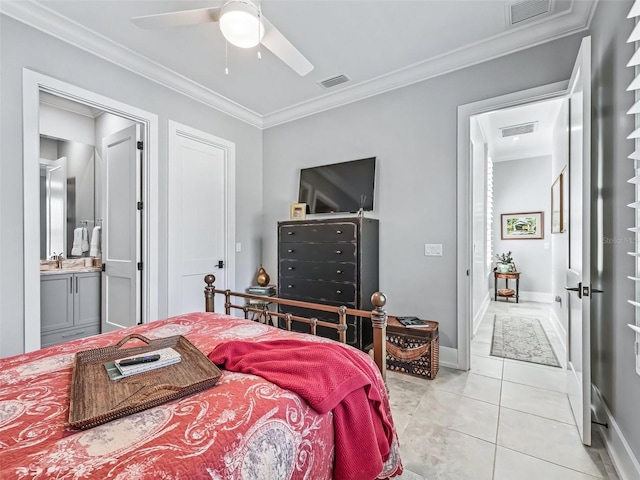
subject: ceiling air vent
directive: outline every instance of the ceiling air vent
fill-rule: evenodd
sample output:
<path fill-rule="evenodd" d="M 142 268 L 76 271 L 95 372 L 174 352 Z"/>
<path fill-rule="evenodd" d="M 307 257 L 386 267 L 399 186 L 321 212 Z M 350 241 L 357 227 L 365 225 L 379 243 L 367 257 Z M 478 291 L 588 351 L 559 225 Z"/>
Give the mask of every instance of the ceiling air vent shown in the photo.
<path fill-rule="evenodd" d="M 515 26 L 526 21 L 545 14 L 549 14 L 552 10 L 552 0 L 525 0 L 509 5 L 509 26 Z"/>
<path fill-rule="evenodd" d="M 507 137 L 526 134 L 534 132 L 536 127 L 537 121 L 528 123 L 516 125 L 505 127 L 500 128 L 502 137 Z"/>
<path fill-rule="evenodd" d="M 346 82 L 350 80 L 345 74 L 341 74 L 318 82 L 321 86 L 328 89 L 334 87 L 338 85 Z"/>

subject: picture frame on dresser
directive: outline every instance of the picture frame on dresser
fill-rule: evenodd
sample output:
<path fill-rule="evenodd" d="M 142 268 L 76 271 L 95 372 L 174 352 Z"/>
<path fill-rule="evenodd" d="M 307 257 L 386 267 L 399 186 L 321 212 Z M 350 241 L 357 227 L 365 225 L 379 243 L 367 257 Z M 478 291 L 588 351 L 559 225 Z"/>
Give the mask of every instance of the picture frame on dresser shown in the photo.
<path fill-rule="evenodd" d="M 306 203 L 292 203 L 290 207 L 290 220 L 304 220 L 306 217 Z"/>

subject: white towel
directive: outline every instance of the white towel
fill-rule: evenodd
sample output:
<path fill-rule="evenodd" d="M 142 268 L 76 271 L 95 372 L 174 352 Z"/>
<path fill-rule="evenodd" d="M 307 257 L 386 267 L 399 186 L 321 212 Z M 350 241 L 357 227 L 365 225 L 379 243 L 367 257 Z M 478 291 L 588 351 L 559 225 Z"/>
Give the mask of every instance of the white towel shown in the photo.
<path fill-rule="evenodd" d="M 74 236 L 72 248 L 71 253 L 72 256 L 81 256 L 83 251 L 82 250 L 82 229 L 83 228 L 79 227 L 74 230 Z"/>
<path fill-rule="evenodd" d="M 82 241 L 81 248 L 83 253 L 89 251 L 89 241 L 88 232 L 86 227 L 82 227 Z"/>
<path fill-rule="evenodd" d="M 90 256 L 93 257 L 99 257 L 101 254 L 100 248 L 101 249 L 101 226 L 95 226 L 92 231 L 91 237 Z"/>

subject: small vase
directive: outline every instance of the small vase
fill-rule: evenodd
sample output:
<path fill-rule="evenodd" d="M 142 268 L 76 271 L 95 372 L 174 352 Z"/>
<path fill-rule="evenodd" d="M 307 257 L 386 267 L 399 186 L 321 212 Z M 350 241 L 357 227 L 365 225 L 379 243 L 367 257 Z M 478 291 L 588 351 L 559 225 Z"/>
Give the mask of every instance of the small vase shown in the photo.
<path fill-rule="evenodd" d="M 508 273 L 510 268 L 509 264 L 498 264 L 497 267 L 499 273 Z"/>
<path fill-rule="evenodd" d="M 257 284 L 261 286 L 265 286 L 269 285 L 270 277 L 262 266 L 259 269 L 257 277 Z"/>

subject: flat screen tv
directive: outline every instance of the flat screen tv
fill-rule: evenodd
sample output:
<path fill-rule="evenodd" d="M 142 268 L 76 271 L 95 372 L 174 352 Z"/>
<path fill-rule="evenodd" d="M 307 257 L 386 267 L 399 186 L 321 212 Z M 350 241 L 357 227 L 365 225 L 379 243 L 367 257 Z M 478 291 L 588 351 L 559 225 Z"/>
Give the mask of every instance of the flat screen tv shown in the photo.
<path fill-rule="evenodd" d="M 355 213 L 361 208 L 365 211 L 373 211 L 376 157 L 362 159 L 301 169 L 300 173 L 299 196 L 298 201 L 307 205 L 307 214 L 332 213 Z"/>

